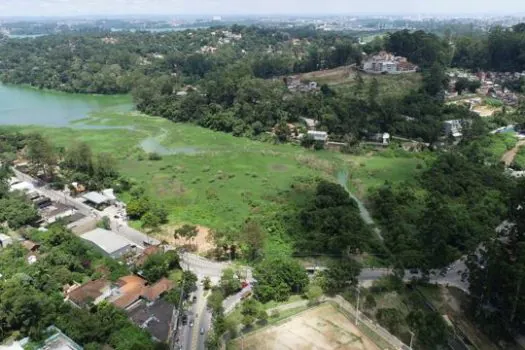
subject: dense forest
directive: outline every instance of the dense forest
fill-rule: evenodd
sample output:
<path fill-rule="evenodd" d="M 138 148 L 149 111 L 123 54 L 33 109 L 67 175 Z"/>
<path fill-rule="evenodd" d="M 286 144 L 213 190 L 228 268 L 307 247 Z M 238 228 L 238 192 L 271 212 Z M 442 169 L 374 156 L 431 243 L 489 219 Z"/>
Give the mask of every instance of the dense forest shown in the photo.
<path fill-rule="evenodd" d="M 351 88 L 337 89 L 325 85 L 317 92 L 299 94 L 290 92 L 281 78 L 286 75 L 361 63 L 362 49 L 353 38 L 344 34 L 317 31 L 311 28 L 282 30 L 253 27 L 234 26 L 230 28 L 219 28 L 171 33 L 60 34 L 31 39 L 3 41 L 0 53 L 0 79 L 7 83 L 23 84 L 71 92 L 112 94 L 132 92 L 138 109 L 148 114 L 157 115 L 179 122 L 190 122 L 215 130 L 253 137 L 275 130 L 279 141 L 286 141 L 291 133 L 286 123 L 297 123 L 302 117 L 318 120 L 319 129 L 328 131 L 333 139 L 350 142 L 378 132 L 387 132 L 434 142 L 441 133 L 441 119 L 460 119 L 468 113 L 464 110 L 445 108 L 439 100 L 446 82 L 443 71 L 449 52 L 447 45 L 437 36 L 422 32 L 393 34 L 376 49 L 387 48 L 401 55 L 405 55 L 425 69 L 424 85 L 420 91 L 407 92 L 407 97 L 392 98 L 379 95 L 378 82 L 374 80 L 366 84 L 360 76 Z"/>
<path fill-rule="evenodd" d="M 387 183 L 372 194 L 371 200 L 375 215 L 384 229 L 385 245 L 396 258 L 398 264 L 405 268 L 421 268 L 425 270 L 436 268 L 444 268 L 465 254 L 475 250 L 478 244 L 492 236 L 497 226 L 506 218 L 509 196 L 513 186 L 512 181 L 503 174 L 503 168 L 498 165 L 486 165 L 487 160 L 480 149 L 472 145 L 465 145 L 462 149 L 449 153 L 440 154 L 415 182 L 391 184 Z"/>
<path fill-rule="evenodd" d="M 1 252 L 0 257 L 0 268 L 3 276 L 0 282 L 0 339 L 4 339 L 16 331 L 25 336 L 29 336 L 35 341 L 41 341 L 45 330 L 50 324 L 59 327 L 77 342 L 84 344 L 86 349 L 99 349 L 105 344 L 111 344 L 113 348 L 130 349 L 134 348 L 147 349 L 163 349 L 162 345 L 154 343 L 146 332 L 132 324 L 124 312 L 108 304 L 102 303 L 91 310 L 79 309 L 63 302 L 63 297 L 60 292 L 64 284 L 91 278 L 101 277 L 101 265 L 110 274 L 106 277 L 114 280 L 127 273 L 127 269 L 117 262 L 103 256 L 91 246 L 57 224 L 47 232 L 32 230 L 25 231 L 26 237 L 40 244 L 41 257 L 38 264 L 29 265 L 26 258 L 27 250 L 17 243 Z"/>

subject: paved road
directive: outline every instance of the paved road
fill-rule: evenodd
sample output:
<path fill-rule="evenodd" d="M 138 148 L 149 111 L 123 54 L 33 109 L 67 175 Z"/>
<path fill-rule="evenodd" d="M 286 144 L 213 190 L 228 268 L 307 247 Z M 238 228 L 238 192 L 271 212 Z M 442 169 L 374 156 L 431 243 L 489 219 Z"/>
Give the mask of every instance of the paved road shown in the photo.
<path fill-rule="evenodd" d="M 432 283 L 436 283 L 442 285 L 447 285 L 456 287 L 467 293 L 469 286 L 468 281 L 463 280 L 463 274 L 468 270 L 463 260 L 459 260 L 450 266 L 453 267 L 443 275 L 442 275 L 440 270 L 432 270 L 430 275 L 429 282 Z M 380 268 L 376 269 L 364 268 L 358 278 L 360 283 L 365 284 L 379 279 L 393 273 L 392 269 Z M 414 278 L 419 278 L 424 277 L 419 273 L 412 273 L 408 270 L 406 270 L 404 276 L 404 281 L 409 281 Z"/>

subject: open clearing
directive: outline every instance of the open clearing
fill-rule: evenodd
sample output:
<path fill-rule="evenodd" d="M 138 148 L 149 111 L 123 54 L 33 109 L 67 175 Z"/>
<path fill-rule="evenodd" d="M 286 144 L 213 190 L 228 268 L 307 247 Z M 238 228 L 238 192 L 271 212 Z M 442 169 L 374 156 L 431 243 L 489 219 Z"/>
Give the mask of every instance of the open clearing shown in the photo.
<path fill-rule="evenodd" d="M 271 326 L 244 337 L 244 349 L 293 349 L 360 350 L 379 350 L 379 348 L 369 339 L 349 320 L 344 315 L 340 313 L 330 304 L 325 304 L 316 308 L 308 310 L 295 316 L 279 325 Z M 233 342 L 234 348 L 241 348 L 242 339 L 238 339 Z"/>
<path fill-rule="evenodd" d="M 12 127 L 24 132 L 41 132 L 57 145 L 67 147 L 76 142 L 83 141 L 92 146 L 94 152 L 109 152 L 116 158 L 120 172 L 126 177 L 143 186 L 151 198 L 160 202 L 169 210 L 170 225 L 193 224 L 215 229 L 228 229 L 238 227 L 249 216 L 270 217 L 282 208 L 282 199 L 279 195 L 302 177 L 323 177 L 335 181 L 334 177 L 338 169 L 349 168 L 351 188 L 357 191 L 357 196 L 366 196 L 368 188 L 383 184 L 384 180 L 399 181 L 413 178 L 418 163 L 423 163 L 419 158 L 385 157 L 372 153 L 366 156 L 352 156 L 326 151 L 313 152 L 291 144 L 277 145 L 255 141 L 205 129 L 194 125 L 175 123 L 162 118 L 149 117 L 135 113 L 100 113 L 73 124 L 68 128 L 55 128 L 36 126 Z M 171 150 L 173 154 L 158 152 L 163 158 L 159 160 L 150 160 L 139 146 L 147 139 L 150 147 L 160 146 L 161 151 Z M 122 197 L 127 200 L 125 192 Z"/>
<path fill-rule="evenodd" d="M 417 89 L 421 84 L 422 78 L 421 74 L 417 73 L 390 75 L 374 75 L 363 73 L 361 75 L 366 86 L 371 82 L 373 78 L 377 78 L 379 85 L 379 96 L 403 96 L 413 89 Z M 345 88 L 356 85 L 356 70 L 350 66 L 345 66 L 332 69 L 305 73 L 297 75 L 303 80 L 311 80 L 315 81 L 319 84 L 327 84 L 331 86 Z"/>

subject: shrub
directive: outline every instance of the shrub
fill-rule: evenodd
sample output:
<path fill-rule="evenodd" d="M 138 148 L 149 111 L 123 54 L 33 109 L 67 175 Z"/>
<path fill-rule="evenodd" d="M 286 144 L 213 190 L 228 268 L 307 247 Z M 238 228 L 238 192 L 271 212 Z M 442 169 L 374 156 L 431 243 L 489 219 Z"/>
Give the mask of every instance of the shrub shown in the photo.
<path fill-rule="evenodd" d="M 148 159 L 152 161 L 158 161 L 162 159 L 162 156 L 160 154 L 153 152 L 154 153 L 149 153 L 148 155 Z"/>

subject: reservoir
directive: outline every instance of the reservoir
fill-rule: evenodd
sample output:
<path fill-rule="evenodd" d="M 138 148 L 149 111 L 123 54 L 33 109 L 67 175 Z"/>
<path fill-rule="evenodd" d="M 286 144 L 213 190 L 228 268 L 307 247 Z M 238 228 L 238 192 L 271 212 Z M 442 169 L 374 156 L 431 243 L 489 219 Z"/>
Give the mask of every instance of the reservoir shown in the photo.
<path fill-rule="evenodd" d="M 71 122 L 88 117 L 90 114 L 103 111 L 116 112 L 128 112 L 134 108 L 130 96 L 109 96 L 93 95 L 71 94 L 58 92 L 44 91 L 30 88 L 0 84 L 0 125 L 37 125 L 53 127 L 68 127 Z"/>

